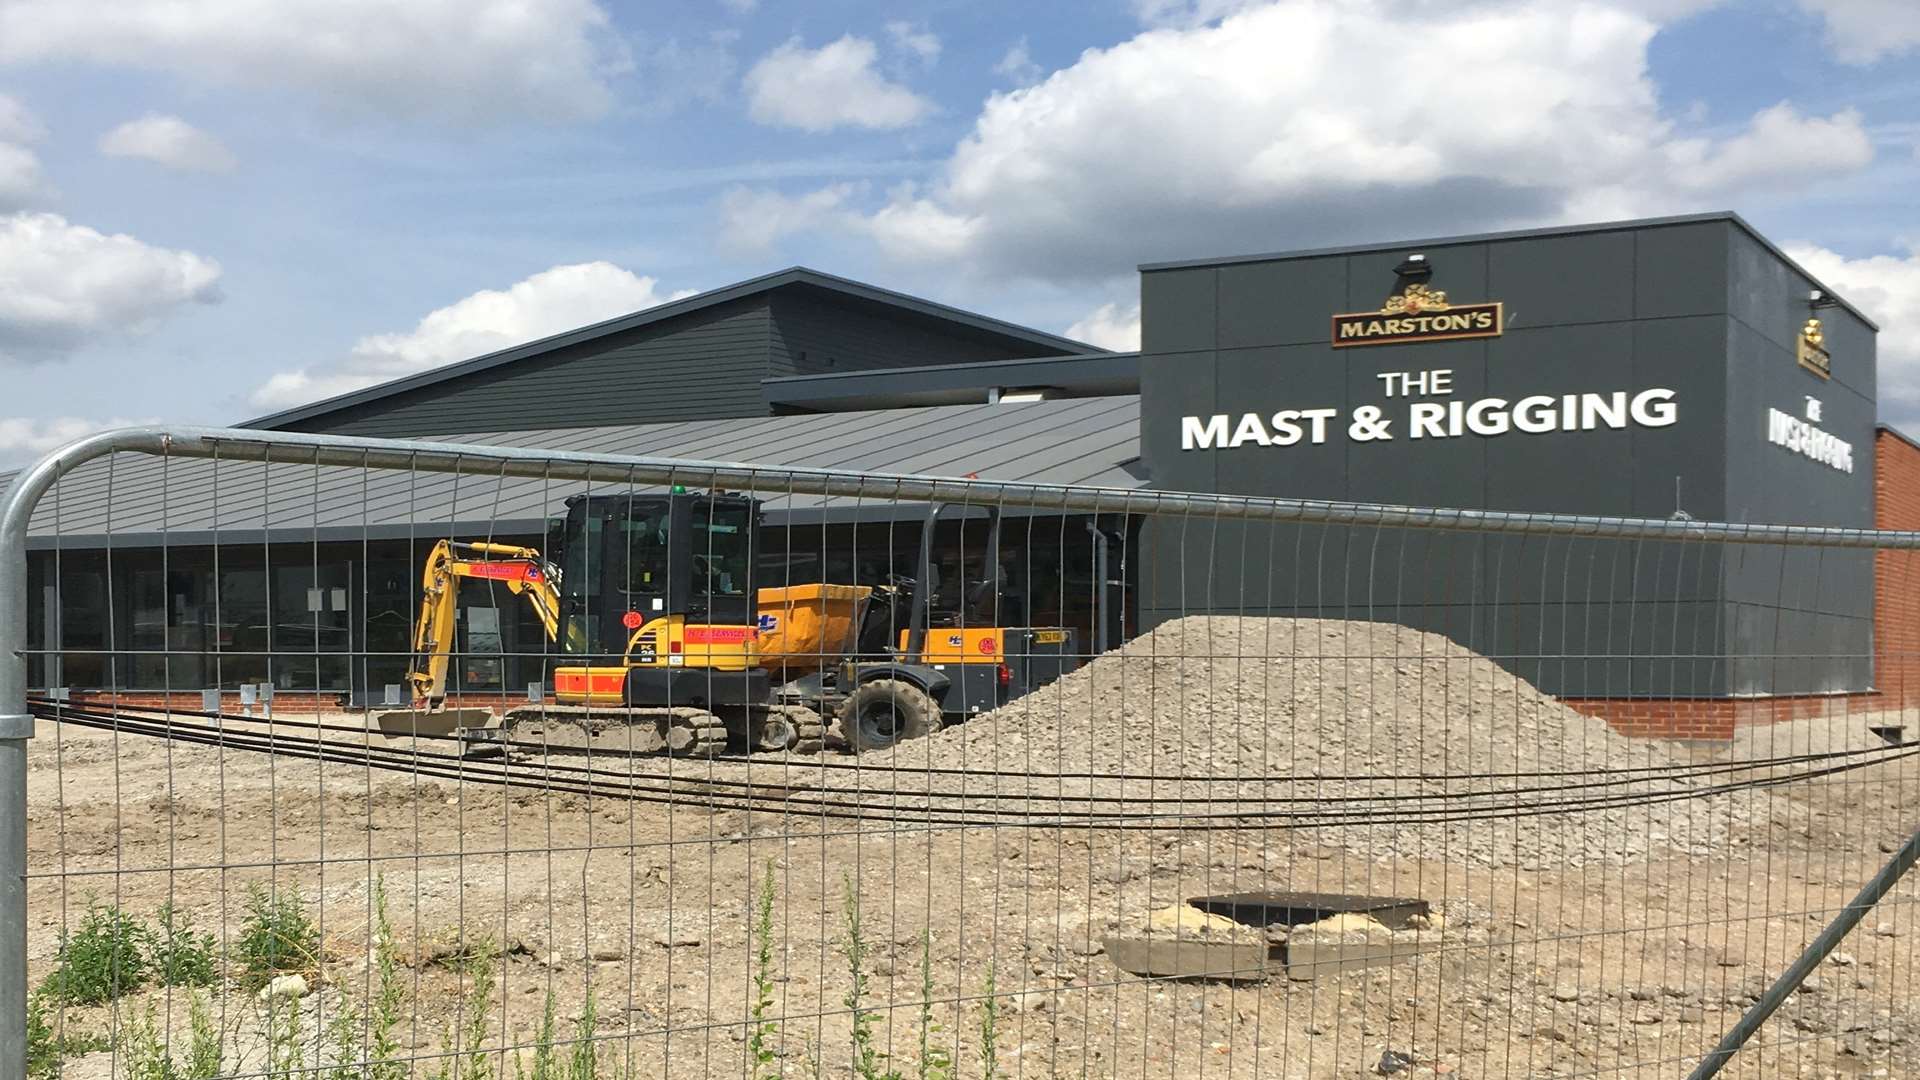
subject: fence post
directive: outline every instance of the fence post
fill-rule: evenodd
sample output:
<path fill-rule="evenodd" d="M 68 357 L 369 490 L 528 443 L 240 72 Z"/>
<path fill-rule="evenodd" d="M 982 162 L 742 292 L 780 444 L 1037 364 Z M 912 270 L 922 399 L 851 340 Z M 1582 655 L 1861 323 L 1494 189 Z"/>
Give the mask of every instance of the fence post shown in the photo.
<path fill-rule="evenodd" d="M 0 502 L 0 1077 L 26 1076 L 28 983 L 27 974 L 27 741 L 33 736 L 33 719 L 27 707 L 28 661 L 26 653 L 28 608 L 26 547 L 31 517 L 40 499 L 61 476 L 80 464 L 123 448 L 162 452 L 168 445 L 168 436 L 156 428 L 104 432 L 86 437 L 52 452 L 18 474 Z"/>
<path fill-rule="evenodd" d="M 1784 1001 L 1912 867 L 1920 855 L 1920 829 L 1916 829 L 1906 842 L 1726 1034 L 1715 1048 L 1706 1055 L 1689 1075 L 1688 1080 L 1708 1080 L 1718 1074 L 1722 1068 Z"/>
<path fill-rule="evenodd" d="M 27 710 L 27 577 L 25 539 L 33 498 L 25 495 L 34 474 L 24 471 L 7 491 L 0 526 L 0 1076 L 25 1076 L 27 1063 L 26 1015 L 28 1006 L 26 880 L 27 828 L 27 741 L 33 735 L 33 721 Z"/>

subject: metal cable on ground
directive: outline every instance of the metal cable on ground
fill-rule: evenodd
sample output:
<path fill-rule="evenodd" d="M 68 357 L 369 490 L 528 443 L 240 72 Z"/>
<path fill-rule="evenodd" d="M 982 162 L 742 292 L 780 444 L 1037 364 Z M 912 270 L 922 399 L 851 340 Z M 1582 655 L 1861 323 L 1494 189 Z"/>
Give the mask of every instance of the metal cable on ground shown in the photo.
<path fill-rule="evenodd" d="M 1407 825 L 1479 822 L 1652 805 L 1781 786 L 1837 775 L 1917 753 L 1912 749 L 1872 762 L 1848 764 L 1783 776 L 1758 778 L 1678 792 L 1629 793 L 1556 800 L 1493 803 L 1454 811 L 1444 808 L 1382 813 L 1371 808 L 1368 798 L 1330 800 L 1344 805 L 1334 812 L 1256 810 L 1174 814 L 1074 811 L 1041 818 L 961 805 L 914 807 L 899 803 L 899 793 L 875 791 L 892 797 L 884 804 L 797 796 L 782 785 L 765 784 L 764 789 L 789 792 L 777 800 L 714 790 L 704 781 L 694 786 L 670 776 L 666 787 L 637 787 L 638 776 L 601 773 L 608 781 L 567 781 L 517 776 L 508 769 L 450 755 L 422 755 L 415 751 L 338 744 L 320 740 L 296 740 L 274 735 L 238 734 L 72 713 L 63 717 L 35 714 L 99 730 L 117 730 L 208 745 L 363 765 L 373 768 L 465 781 L 497 781 L 502 785 L 680 806 L 784 813 L 898 823 L 901 811 L 911 811 L 918 823 L 964 827 L 985 824 L 1048 828 L 1111 828 L 1145 830 L 1335 827 L 1342 825 Z M 1090 799 L 1035 796 L 1027 801 L 1042 803 L 1130 801 L 1123 796 Z M 625 778 L 630 783 L 616 788 L 611 780 Z"/>
<path fill-rule="evenodd" d="M 1086 803 L 1123 802 L 1130 804 L 1224 805 L 1288 803 L 1323 804 L 1332 801 L 1367 805 L 1445 800 L 1464 801 L 1512 795 L 1540 795 L 1648 783 L 1650 780 L 1601 781 L 1507 789 L 1350 795 L 1332 799 L 1323 796 L 1215 795 L 1160 795 L 1079 793 L 1070 796 L 996 790 L 975 792 L 811 784 L 802 789 L 813 795 L 882 795 L 932 799 L 942 798 L 989 802 L 1015 802 L 1046 801 Z M 1898 758 L 1901 744 L 1873 750 L 1699 765 L 1687 776 L 1708 776 L 1751 771 L 1762 768 L 1868 754 L 1875 755 L 1869 764 Z M 545 771 L 594 774 L 632 781 L 644 775 L 556 763 L 549 759 L 541 766 Z M 771 786 L 753 781 L 709 776 L 701 782 L 703 789 L 725 788 L 746 791 Z M 459 755 L 375 747 L 381 753 L 395 753 L 446 761 L 472 761 Z M 127 723 L 163 724 L 171 731 L 189 730 L 167 720 L 142 720 L 120 714 Z M 1304 776 L 1266 783 L 1317 783 L 1330 778 L 1321 776 Z M 607 756 L 619 759 L 656 761 L 660 757 L 609 752 Z M 1058 780 L 1055 774 L 1020 774 L 1030 780 Z M 364 730 L 337 725 L 322 725 L 329 729 L 365 734 Z M 87 712 L 92 719 L 112 720 L 116 714 Z M 507 743 L 539 750 L 546 749 L 535 743 Z M 648 772 L 646 777 L 671 779 L 670 774 Z M 778 763 L 787 772 L 795 766 L 792 760 Z M 773 767 L 774 763 L 763 759 L 752 766 Z M 432 736 L 435 740 L 458 741 L 454 736 Z M 1386 782 L 1397 777 L 1366 778 Z M 899 770 L 900 774 L 913 775 L 913 770 Z M 82 715 L 68 707 L 68 715 Z M 793 788 L 784 782 L 773 787 Z M 372 745 L 351 743 L 330 745 Z M 296 724 L 303 729 L 314 725 Z"/>
<path fill-rule="evenodd" d="M 1920 746 L 1920 738 L 1866 748 L 1713 761 L 1546 770 L 1473 771 L 1453 773 L 1293 774 L 1187 774 L 1074 771 L 1035 772 L 1022 770 L 906 765 L 865 760 L 840 761 L 816 755 L 799 759 L 766 757 L 766 753 L 722 753 L 706 759 L 748 766 L 780 765 L 875 774 L 977 778 L 1068 780 L 1113 780 L 1221 784 L 1235 783 L 1404 782 L 1512 779 L 1534 777 L 1643 776 L 1647 777 L 1709 775 L 1730 771 L 1883 755 L 1888 751 Z M 270 726 L 281 725 L 354 735 L 385 734 L 367 726 L 297 720 L 160 706 L 112 705 L 115 715 L 140 714 L 190 717 Z M 490 740 L 488 744 L 546 754 L 559 749 L 541 741 L 502 739 Z M 430 733 L 409 733 L 390 736 L 453 743 L 465 741 L 458 735 Z M 666 754 L 596 750 L 595 755 L 653 760 L 664 759 Z M 34 697 L 31 704 L 74 711 L 88 706 Z"/>

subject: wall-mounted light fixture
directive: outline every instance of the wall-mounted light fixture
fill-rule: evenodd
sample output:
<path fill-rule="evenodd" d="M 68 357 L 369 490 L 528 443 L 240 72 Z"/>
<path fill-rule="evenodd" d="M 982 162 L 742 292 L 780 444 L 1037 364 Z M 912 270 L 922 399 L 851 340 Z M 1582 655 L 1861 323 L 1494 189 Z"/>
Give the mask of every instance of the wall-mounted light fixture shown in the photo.
<path fill-rule="evenodd" d="M 1039 402 L 1046 399 L 1046 391 L 1042 388 L 1002 388 L 996 387 L 989 390 L 988 403 L 993 404 L 1011 404 Z"/>
<path fill-rule="evenodd" d="M 1821 289 L 1815 288 L 1809 293 L 1809 308 L 1814 311 L 1839 306 L 1839 301 L 1835 298 Z"/>

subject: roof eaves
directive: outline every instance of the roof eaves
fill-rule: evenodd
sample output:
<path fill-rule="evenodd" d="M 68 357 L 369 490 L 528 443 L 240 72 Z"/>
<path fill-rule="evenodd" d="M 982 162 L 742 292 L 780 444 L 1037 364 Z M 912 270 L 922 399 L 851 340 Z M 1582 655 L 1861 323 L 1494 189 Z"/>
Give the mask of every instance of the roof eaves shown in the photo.
<path fill-rule="evenodd" d="M 433 369 L 241 422 L 238 427 L 272 429 L 412 390 L 422 388 L 612 334 L 627 331 L 789 285 L 803 284 L 1040 346 L 1082 355 L 1105 352 L 1095 346 L 800 266 L 793 266 L 678 300 Z"/>
<path fill-rule="evenodd" d="M 793 267 L 789 272 L 796 274 L 802 282 L 893 307 L 901 308 L 1002 336 L 1010 337 L 1073 355 L 1095 355 L 1110 351 L 1088 343 L 1034 329 L 914 296 L 803 267 Z"/>
<path fill-rule="evenodd" d="M 270 429 L 338 410 L 489 369 L 546 352 L 647 325 L 799 281 L 807 271 L 796 267 L 782 270 L 522 344 L 242 422 L 237 427 Z"/>

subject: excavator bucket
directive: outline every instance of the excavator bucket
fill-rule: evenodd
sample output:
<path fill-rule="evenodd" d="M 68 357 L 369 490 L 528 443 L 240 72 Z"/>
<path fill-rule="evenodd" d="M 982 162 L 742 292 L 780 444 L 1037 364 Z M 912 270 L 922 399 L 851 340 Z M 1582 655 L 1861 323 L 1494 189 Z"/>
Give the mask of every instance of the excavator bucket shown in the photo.
<path fill-rule="evenodd" d="M 482 707 L 467 707 L 436 710 L 392 709 L 370 714 L 370 726 L 389 739 L 425 737 L 452 737 L 459 729 L 483 728 L 493 723 L 494 715 L 490 709 Z"/>

